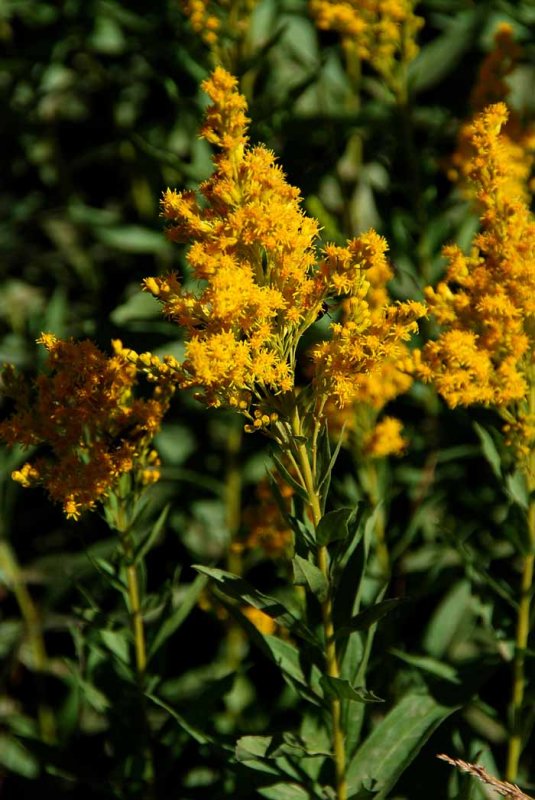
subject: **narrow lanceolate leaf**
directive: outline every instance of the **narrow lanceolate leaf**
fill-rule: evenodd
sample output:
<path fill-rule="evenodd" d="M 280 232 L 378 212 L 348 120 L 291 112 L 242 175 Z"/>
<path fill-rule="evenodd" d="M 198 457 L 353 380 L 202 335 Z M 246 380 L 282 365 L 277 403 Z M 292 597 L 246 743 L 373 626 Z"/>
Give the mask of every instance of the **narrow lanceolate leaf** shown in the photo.
<path fill-rule="evenodd" d="M 165 525 L 170 507 L 169 503 L 168 505 L 164 507 L 157 520 L 150 530 L 136 549 L 134 556 L 133 563 L 136 564 L 144 558 L 161 535 Z"/>
<path fill-rule="evenodd" d="M 307 586 L 314 595 L 322 602 L 327 598 L 329 586 L 326 578 L 319 568 L 306 559 L 296 555 L 292 560 L 293 573 L 294 577 L 294 584 L 301 586 Z"/>
<path fill-rule="evenodd" d="M 440 724 L 457 709 L 451 707 L 443 706 L 427 693 L 409 693 L 394 707 L 374 729 L 358 750 L 348 765 L 347 776 L 349 797 L 363 788 L 372 786 L 376 792 L 375 800 L 384 800 L 403 772 L 418 754 L 421 748 Z"/>
<path fill-rule="evenodd" d="M 501 459 L 495 443 L 492 437 L 483 427 L 476 423 L 474 423 L 474 428 L 480 440 L 482 452 L 498 480 L 502 481 L 502 474 Z"/>
<path fill-rule="evenodd" d="M 277 456 L 273 452 L 271 457 L 280 475 L 287 484 L 306 502 L 308 502 L 308 494 L 305 487 L 304 487 L 295 479 Z"/>
<path fill-rule="evenodd" d="M 219 589 L 228 596 L 250 605 L 262 611 L 283 626 L 293 632 L 317 647 L 318 643 L 313 633 L 281 602 L 276 598 L 259 592 L 241 577 L 217 568 L 211 568 L 200 565 L 193 565 L 197 571 L 208 576 L 217 581 Z"/>
<path fill-rule="evenodd" d="M 334 541 L 347 539 L 348 533 L 348 521 L 353 513 L 353 509 L 348 507 L 345 507 L 329 512 L 322 517 L 317 527 L 316 534 L 316 539 L 319 546 L 326 546 Z"/>
<path fill-rule="evenodd" d="M 346 700 L 363 703 L 380 703 L 384 701 L 372 692 L 362 687 L 355 687 L 347 680 L 324 675 L 321 679 L 321 684 L 326 695 L 334 699 Z"/>
<path fill-rule="evenodd" d="M 251 735 L 242 737 L 237 741 L 235 754 L 238 761 L 248 761 L 261 758 L 266 759 L 275 759 L 285 756 L 289 756 L 293 758 L 302 758 L 308 756 L 307 750 L 303 743 L 295 735 L 288 733 L 265 736 L 255 736 Z"/>
<path fill-rule="evenodd" d="M 178 629 L 195 606 L 199 596 L 206 585 L 208 578 L 206 575 L 198 575 L 185 591 L 177 608 L 173 608 L 172 603 L 169 603 L 161 625 L 150 644 L 149 651 L 149 660 L 153 658 L 158 651 L 164 644 Z"/>
<path fill-rule="evenodd" d="M 325 497 L 327 496 L 329 488 L 331 475 L 340 451 L 343 441 L 345 429 L 345 422 L 340 432 L 337 444 L 334 451 L 330 457 L 328 462 L 320 474 L 320 479 L 317 488 L 318 493 Z M 328 439 L 328 432 L 326 429 L 325 434 L 327 452 L 330 454 L 330 447 Z"/>
<path fill-rule="evenodd" d="M 334 638 L 337 639 L 343 638 L 353 631 L 362 631 L 367 630 L 392 610 L 406 601 L 402 598 L 390 598 L 372 605 L 350 619 L 347 624 L 337 630 Z"/>

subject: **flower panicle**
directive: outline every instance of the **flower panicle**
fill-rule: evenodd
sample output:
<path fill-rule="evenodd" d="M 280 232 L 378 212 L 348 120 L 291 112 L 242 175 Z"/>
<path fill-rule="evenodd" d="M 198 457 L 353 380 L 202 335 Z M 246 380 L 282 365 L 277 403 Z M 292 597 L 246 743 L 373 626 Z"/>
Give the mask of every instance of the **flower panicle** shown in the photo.
<path fill-rule="evenodd" d="M 13 397 L 15 408 L 12 414 L 0 424 L 0 436 L 10 445 L 19 443 L 25 446 L 46 446 L 46 454 L 38 453 L 11 476 L 24 487 L 43 485 L 53 500 L 61 503 L 68 518 L 79 519 L 82 512 L 94 508 L 98 502 L 104 502 L 123 474 L 130 473 L 140 487 L 159 478 L 159 459 L 152 446 L 152 441 L 167 410 L 174 387 L 161 381 L 153 387 L 152 397 L 137 397 L 138 372 L 135 364 L 124 357 L 122 343 L 113 342 L 114 354 L 109 358 L 89 340 L 81 341 L 63 340 L 49 333 L 43 333 L 37 342 L 48 350 L 46 370 L 33 381 L 28 381 L 9 367 L 3 371 L 8 388 L 22 387 L 22 391 Z"/>
<path fill-rule="evenodd" d="M 320 30 L 331 30 L 339 33 L 344 48 L 354 51 L 360 60 L 368 62 L 385 80 L 394 89 L 397 83 L 399 67 L 408 65 L 416 56 L 419 50 L 416 41 L 418 32 L 425 21 L 414 13 L 415 0 L 373 0 L 363 3 L 358 0 L 309 0 L 310 13 Z"/>
<path fill-rule="evenodd" d="M 510 185 L 509 149 L 503 131 L 508 118 L 508 108 L 501 102 L 486 108 L 477 115 L 470 127 L 471 156 L 467 172 L 481 208 L 481 230 L 474 238 L 470 254 L 465 254 L 455 245 L 447 246 L 443 252 L 449 263 L 445 278 L 436 288 L 427 287 L 425 294 L 430 309 L 443 329 L 436 340 L 426 344 L 421 354 L 417 354 L 417 370 L 424 380 L 432 380 L 450 407 L 479 403 L 497 408 L 508 421 L 509 441 L 520 455 L 535 444 L 531 422 L 530 397 L 534 380 L 533 354 L 535 333 L 535 222 L 521 189 L 515 192 Z M 530 430 L 530 442 L 523 441 L 518 433 Z"/>

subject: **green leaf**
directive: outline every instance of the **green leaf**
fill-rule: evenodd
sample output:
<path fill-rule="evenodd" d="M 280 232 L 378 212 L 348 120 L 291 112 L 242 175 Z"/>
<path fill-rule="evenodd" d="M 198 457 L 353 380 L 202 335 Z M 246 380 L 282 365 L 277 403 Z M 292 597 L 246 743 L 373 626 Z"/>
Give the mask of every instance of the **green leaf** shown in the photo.
<path fill-rule="evenodd" d="M 211 568 L 200 565 L 193 565 L 193 568 L 217 581 L 219 588 L 228 596 L 250 605 L 262 611 L 282 625 L 300 636 L 309 643 L 318 646 L 317 640 L 313 633 L 279 600 L 273 597 L 257 591 L 254 587 L 241 577 L 217 568 Z"/>
<path fill-rule="evenodd" d="M 29 752 L 19 740 L 0 733 L 0 764 L 9 771 L 17 774 L 29 779 L 35 779 L 39 774 L 39 763 L 35 756 Z"/>
<path fill-rule="evenodd" d="M 160 536 L 166 523 L 170 507 L 170 503 L 164 507 L 155 523 L 151 527 L 148 534 L 137 547 L 134 554 L 133 563 L 138 564 L 151 549 Z"/>
<path fill-rule="evenodd" d="M 336 462 L 343 442 L 345 427 L 345 422 L 340 432 L 337 444 L 324 469 L 320 474 L 320 479 L 317 488 L 317 492 L 324 498 L 324 502 L 322 504 L 322 511 L 324 511 L 325 500 L 327 498 L 332 472 Z M 330 445 L 328 441 L 328 432 L 326 429 L 327 445 L 328 449 L 326 449 L 325 454 L 330 453 Z"/>
<path fill-rule="evenodd" d="M 445 33 L 435 38 L 421 49 L 416 59 L 409 66 L 409 84 L 413 92 L 419 92 L 428 89 L 438 83 L 449 73 L 453 71 L 467 49 L 472 45 L 475 32 L 482 22 L 480 15 L 471 9 L 458 13 L 453 17 Z"/>
<path fill-rule="evenodd" d="M 428 654 L 438 659 L 443 658 L 454 641 L 460 626 L 465 620 L 474 617 L 474 600 L 471 585 L 468 580 L 459 580 L 446 594 L 432 615 L 423 638 L 423 647 Z"/>
<path fill-rule="evenodd" d="M 427 656 L 418 656 L 406 653 L 396 648 L 391 648 L 390 652 L 404 662 L 416 667 L 421 670 L 454 684 L 461 685 L 461 681 L 455 668 L 434 658 Z"/>
<path fill-rule="evenodd" d="M 376 623 L 383 617 L 396 607 L 405 602 L 405 598 L 389 598 L 373 605 L 351 618 L 348 623 L 337 630 L 334 636 L 336 640 L 342 638 L 352 632 L 366 630 Z"/>
<path fill-rule="evenodd" d="M 513 473 L 506 476 L 506 487 L 508 495 L 512 501 L 525 511 L 527 511 L 529 506 L 529 492 L 525 476 L 520 470 L 517 470 Z"/>
<path fill-rule="evenodd" d="M 107 649 L 113 653 L 121 662 L 128 665 L 130 663 L 129 644 L 124 633 L 110 630 L 100 630 L 100 636 Z"/>
<path fill-rule="evenodd" d="M 293 573 L 294 575 L 293 581 L 295 585 L 307 586 L 314 595 L 322 602 L 327 598 L 329 589 L 328 582 L 321 570 L 308 560 L 297 555 L 292 560 Z"/>
<path fill-rule="evenodd" d="M 237 741 L 235 754 L 238 761 L 244 761 L 258 759 L 275 759 L 284 756 L 288 756 L 301 758 L 308 754 L 302 742 L 300 742 L 296 736 L 292 734 L 283 733 L 281 734 L 266 736 L 255 736 L 251 735 L 242 737 Z"/>
<path fill-rule="evenodd" d="M 499 481 L 502 481 L 501 459 L 493 438 L 482 426 L 477 423 L 474 423 L 474 428 L 480 440 L 483 454 L 491 467 L 495 475 Z"/>
<path fill-rule="evenodd" d="M 120 326 L 130 323 L 133 320 L 142 320 L 159 318 L 161 314 L 161 306 L 154 297 L 146 292 L 141 292 L 137 286 L 137 291 L 129 297 L 126 301 L 115 308 L 110 315 L 110 319 L 115 325 Z"/>
<path fill-rule="evenodd" d="M 367 690 L 363 687 L 356 687 L 352 686 L 349 680 L 323 675 L 321 679 L 321 683 L 326 695 L 334 699 L 346 700 L 363 703 L 380 703 L 384 701 L 372 692 Z"/>
<path fill-rule="evenodd" d="M 145 696 L 155 704 L 164 709 L 179 725 L 187 733 L 196 741 L 200 744 L 205 744 L 216 745 L 231 752 L 231 748 L 221 743 L 192 724 L 183 716 L 177 712 L 167 703 L 158 697 L 146 691 Z"/>
<path fill-rule="evenodd" d="M 257 790 L 262 797 L 268 798 L 268 800 L 312 800 L 310 793 L 297 783 L 284 783 L 280 782 L 267 787 L 262 787 Z"/>
<path fill-rule="evenodd" d="M 199 596 L 206 585 L 208 581 L 208 577 L 204 575 L 198 575 L 181 597 L 178 607 L 174 609 L 170 606 L 166 615 L 164 613 L 164 620 L 162 624 L 151 643 L 149 649 L 149 662 L 167 640 L 178 630 L 196 604 Z"/>
<path fill-rule="evenodd" d="M 133 253 L 169 253 L 169 243 L 161 233 L 148 228 L 136 225 L 124 225 L 115 227 L 105 228 L 104 227 L 95 229 L 95 234 L 99 240 L 108 246 L 124 252 Z"/>
<path fill-rule="evenodd" d="M 362 787 L 372 785 L 377 791 L 376 800 L 384 800 L 408 765 L 412 762 L 422 747 L 439 725 L 457 709 L 443 706 L 427 693 L 409 693 L 392 709 L 374 729 L 358 750 L 347 767 L 348 795 L 358 792 Z"/>
<path fill-rule="evenodd" d="M 335 629 L 347 625 L 359 609 L 364 574 L 368 557 L 370 535 L 368 522 L 374 517 L 365 514 L 367 507 L 362 504 L 359 508 L 355 523 L 350 525 L 352 532 L 352 536 L 341 559 L 334 577 L 335 588 L 334 601 Z"/>
<path fill-rule="evenodd" d="M 276 664 L 295 690 L 311 702 L 321 705 L 323 700 L 321 692 L 321 672 L 315 665 L 311 666 L 309 679 L 305 675 L 302 664 L 302 655 L 295 646 L 275 636 L 267 634 L 261 636 L 263 643 L 263 648 Z"/>
<path fill-rule="evenodd" d="M 348 535 L 348 521 L 355 510 L 347 506 L 339 509 L 329 512 L 322 517 L 316 529 L 316 537 L 318 545 L 322 546 L 326 546 L 334 541 L 347 539 Z"/>
<path fill-rule="evenodd" d="M 271 457 L 278 472 L 287 485 L 289 485 L 304 502 L 308 503 L 309 500 L 307 490 L 293 477 L 285 466 L 277 456 L 272 451 Z"/>

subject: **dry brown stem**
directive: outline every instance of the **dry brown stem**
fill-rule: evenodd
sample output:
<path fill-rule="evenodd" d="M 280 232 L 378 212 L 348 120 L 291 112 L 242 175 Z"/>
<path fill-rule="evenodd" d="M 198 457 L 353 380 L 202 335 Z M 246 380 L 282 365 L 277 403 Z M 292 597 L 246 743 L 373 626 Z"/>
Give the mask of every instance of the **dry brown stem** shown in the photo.
<path fill-rule="evenodd" d="M 501 781 L 491 775 L 479 764 L 472 764 L 459 759 L 455 759 L 440 753 L 437 757 L 456 767 L 462 771 L 468 773 L 494 789 L 499 794 L 513 800 L 535 800 L 522 792 L 517 785 L 505 781 Z"/>

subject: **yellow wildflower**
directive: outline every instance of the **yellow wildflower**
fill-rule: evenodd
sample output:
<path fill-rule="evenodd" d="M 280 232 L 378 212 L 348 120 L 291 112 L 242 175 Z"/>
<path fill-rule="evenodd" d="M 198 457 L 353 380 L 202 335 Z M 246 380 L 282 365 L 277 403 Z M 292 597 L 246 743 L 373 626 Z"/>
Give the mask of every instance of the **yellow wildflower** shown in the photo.
<path fill-rule="evenodd" d="M 397 81 L 397 71 L 400 64 L 407 64 L 417 56 L 416 34 L 423 24 L 423 19 L 414 14 L 415 0 L 309 0 L 310 12 L 319 29 L 336 31 L 341 37 L 343 46 L 347 49 L 355 51 L 359 59 L 366 61 L 395 89 Z"/>
<path fill-rule="evenodd" d="M 393 455 L 399 455 L 403 452 L 407 445 L 407 440 L 401 435 L 402 427 L 402 423 L 394 417 L 386 416 L 376 425 L 371 433 L 366 439 L 364 443 L 364 453 L 370 457 L 375 458 L 382 458 Z"/>
<path fill-rule="evenodd" d="M 294 391 L 297 348 L 303 335 L 321 315 L 327 301 L 335 319 L 336 310 L 344 301 L 348 310 L 343 323 L 333 321 L 330 332 L 333 340 L 320 344 L 314 352 L 315 371 L 309 407 L 321 408 L 330 394 L 341 404 L 353 401 L 366 382 L 379 395 L 380 365 L 387 360 L 405 358 L 405 343 L 425 310 L 419 303 L 388 305 L 384 284 L 391 274 L 385 256 L 386 242 L 372 230 L 341 246 L 327 245 L 318 258 L 316 251 L 319 223 L 302 212 L 299 189 L 289 185 L 273 154 L 262 145 L 249 146 L 247 132 L 246 100 L 237 92 L 237 80 L 219 66 L 202 85 L 212 100 L 200 134 L 218 147 L 213 175 L 200 186 L 200 199 L 191 191 L 166 191 L 162 203 L 162 214 L 169 224 L 167 236 L 174 241 L 190 244 L 186 255 L 195 283 L 187 290 L 175 274 L 145 279 L 143 287 L 161 302 L 165 315 L 186 329 L 185 359 L 179 364 L 170 357 L 160 361 L 150 354 L 126 353 L 126 358 L 155 379 L 159 374 L 198 391 L 198 396 L 211 406 L 225 405 L 238 409 L 251 420 L 246 430 L 266 430 L 281 417 L 286 422 L 291 413 L 284 400 Z"/>
<path fill-rule="evenodd" d="M 530 387 L 534 385 L 535 291 L 535 221 L 525 202 L 525 192 L 513 193 L 510 178 L 509 148 L 505 145 L 501 131 L 507 120 L 508 111 L 504 103 L 497 103 L 478 114 L 470 128 L 470 144 L 473 150 L 468 172 L 482 210 L 481 231 L 474 239 L 471 253 L 465 256 L 456 245 L 447 247 L 444 252 L 449 264 L 445 280 L 435 288 L 428 287 L 426 295 L 430 308 L 444 329 L 437 340 L 425 346 L 418 369 L 424 380 L 433 380 L 449 405 L 480 403 L 498 408 L 509 423 L 510 436 L 521 430 L 533 430 L 531 419 L 534 411 L 529 406 Z M 519 450 L 530 445 L 516 435 L 516 444 Z"/>
<path fill-rule="evenodd" d="M 67 518 L 78 519 L 82 512 L 103 501 L 123 473 L 133 472 L 136 480 L 145 483 L 150 473 L 150 481 L 158 478 L 158 457 L 149 445 L 159 428 L 170 399 L 171 389 L 161 383 L 155 387 L 151 398 L 136 397 L 137 369 L 122 356 L 120 342 L 115 343 L 116 354 L 108 358 L 90 341 L 65 341 L 45 332 L 38 341 L 48 350 L 47 371 L 30 384 L 9 367 L 3 371 L 4 392 L 14 400 L 15 412 L 0 425 L 0 436 L 10 445 L 46 447 L 48 452 L 39 454 L 11 476 L 25 487 L 43 485 L 54 500 L 62 503 Z"/>
<path fill-rule="evenodd" d="M 348 251 L 357 256 L 359 265 L 374 282 L 365 281 L 356 294 L 344 303 L 344 322 L 331 324 L 332 339 L 321 343 L 314 349 L 312 355 L 315 365 L 315 380 L 321 393 L 333 399 L 340 408 L 353 403 L 370 403 L 380 407 L 398 393 L 396 388 L 409 387 L 410 379 L 402 377 L 402 371 L 394 366 L 396 362 L 401 366 L 408 356 L 406 343 L 417 329 L 417 320 L 425 315 L 426 309 L 422 304 L 412 301 L 390 305 L 381 283 L 391 275 L 386 256 L 387 242 L 371 230 L 349 244 Z M 389 373 L 391 378 L 390 385 L 382 383 Z"/>
<path fill-rule="evenodd" d="M 227 41 L 232 42 L 239 38 L 244 38 L 247 32 L 250 16 L 258 0 L 181 0 L 184 12 L 189 18 L 192 28 L 213 51 L 218 51 L 221 44 Z"/>
<path fill-rule="evenodd" d="M 522 48 L 515 42 L 511 25 L 502 22 L 497 28 L 494 38 L 494 47 L 488 54 L 481 64 L 476 83 L 472 90 L 470 103 L 474 112 L 478 113 L 491 104 L 506 101 L 510 93 L 510 88 L 506 80 L 514 71 L 522 54 Z M 533 123 L 524 123 L 517 112 L 509 109 L 507 121 L 502 126 L 500 146 L 503 151 L 503 158 L 508 164 L 507 178 L 509 183 L 508 191 L 529 202 L 531 193 L 530 178 L 534 162 L 535 146 L 535 128 Z M 457 147 L 451 159 L 449 174 L 450 180 L 459 181 L 464 194 L 471 198 L 474 190 L 470 177 L 472 162 L 476 154 L 472 142 L 472 120 L 461 125 L 457 138 Z"/>

